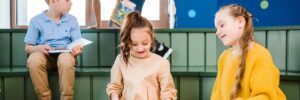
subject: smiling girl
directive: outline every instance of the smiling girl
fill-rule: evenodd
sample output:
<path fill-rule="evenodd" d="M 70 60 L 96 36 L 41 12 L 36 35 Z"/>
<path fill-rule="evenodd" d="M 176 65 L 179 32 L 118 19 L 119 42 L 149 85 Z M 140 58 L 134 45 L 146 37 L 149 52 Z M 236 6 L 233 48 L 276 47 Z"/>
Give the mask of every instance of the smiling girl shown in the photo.
<path fill-rule="evenodd" d="M 259 44 L 254 41 L 253 32 L 252 14 L 245 9 L 241 6 L 237 5 L 229 5 L 223 7 L 216 13 L 215 18 L 215 26 L 217 30 L 216 34 L 218 38 L 222 41 L 225 46 L 229 46 L 232 47 L 223 52 L 220 57 L 218 63 L 218 72 L 214 87 L 211 96 L 211 100 L 285 100 L 286 98 L 284 94 L 279 87 L 280 75 L 278 68 L 274 64 L 272 60 L 272 56 L 268 50 Z"/>
<path fill-rule="evenodd" d="M 140 13 L 134 12 L 128 14 L 123 27 L 122 28 L 120 34 L 121 41 L 120 46 L 121 54 L 118 55 L 111 70 L 111 82 L 107 86 L 107 93 L 111 100 L 174 100 L 177 98 L 176 95 L 177 90 L 176 90 L 174 85 L 172 76 L 170 72 L 170 65 L 168 60 L 163 58 L 160 56 L 151 52 L 155 46 L 154 39 L 154 35 L 153 28 L 150 22 L 145 18 L 140 15 Z"/>

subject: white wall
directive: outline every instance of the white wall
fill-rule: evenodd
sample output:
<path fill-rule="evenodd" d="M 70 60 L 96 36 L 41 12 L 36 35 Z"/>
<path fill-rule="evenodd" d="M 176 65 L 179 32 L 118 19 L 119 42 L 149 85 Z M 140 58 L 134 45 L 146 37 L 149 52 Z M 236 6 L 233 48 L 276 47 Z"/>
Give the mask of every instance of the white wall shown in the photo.
<path fill-rule="evenodd" d="M 17 25 L 28 25 L 27 22 L 27 1 L 29 0 L 16 0 L 17 2 L 17 7 L 18 5 L 17 10 L 17 19 L 16 17 L 17 21 Z M 35 6 L 37 6 L 36 4 Z"/>
<path fill-rule="evenodd" d="M 0 29 L 6 29 L 10 28 L 10 0 L 0 0 Z"/>
<path fill-rule="evenodd" d="M 46 4 L 44 0 L 16 0 L 18 1 L 17 6 L 18 6 L 17 13 L 18 13 L 17 20 L 17 24 L 20 25 L 28 25 L 31 18 L 43 12 L 43 11 L 48 9 L 48 5 Z M 86 4 L 85 0 L 72 0 L 73 6 L 72 4 L 72 8 L 69 13 L 75 16 L 77 19 L 80 25 L 85 25 L 85 10 Z"/>

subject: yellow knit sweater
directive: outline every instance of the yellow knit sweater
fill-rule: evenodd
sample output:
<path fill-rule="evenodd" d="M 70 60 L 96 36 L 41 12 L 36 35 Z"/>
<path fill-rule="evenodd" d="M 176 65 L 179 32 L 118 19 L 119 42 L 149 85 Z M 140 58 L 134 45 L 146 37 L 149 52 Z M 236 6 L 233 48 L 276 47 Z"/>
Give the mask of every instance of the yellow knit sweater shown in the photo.
<path fill-rule="evenodd" d="M 279 87 L 280 77 L 280 73 L 272 61 L 272 57 L 268 50 L 260 45 L 256 43 L 254 43 L 253 47 L 249 49 L 247 55 L 245 69 L 241 83 L 241 89 L 236 100 L 285 100 L 286 98 L 284 94 Z M 222 54 L 219 59 L 218 66 L 218 72 L 217 76 L 211 96 L 211 100 L 230 100 L 230 95 L 234 84 L 237 71 L 240 59 L 239 57 L 232 55 L 232 48 L 225 50 Z"/>

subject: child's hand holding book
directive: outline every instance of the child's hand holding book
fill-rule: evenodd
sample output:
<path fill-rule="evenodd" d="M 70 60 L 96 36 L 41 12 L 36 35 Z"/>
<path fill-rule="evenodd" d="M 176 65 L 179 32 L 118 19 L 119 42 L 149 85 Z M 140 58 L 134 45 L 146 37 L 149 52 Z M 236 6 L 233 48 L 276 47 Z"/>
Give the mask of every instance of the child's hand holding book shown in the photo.
<path fill-rule="evenodd" d="M 78 39 L 68 45 L 66 49 L 62 49 L 58 50 L 57 49 L 47 51 L 50 53 L 57 53 L 70 52 L 74 55 L 77 55 L 81 53 L 83 49 L 84 46 L 89 44 L 93 42 L 91 41 L 83 38 L 79 38 L 81 39 Z"/>

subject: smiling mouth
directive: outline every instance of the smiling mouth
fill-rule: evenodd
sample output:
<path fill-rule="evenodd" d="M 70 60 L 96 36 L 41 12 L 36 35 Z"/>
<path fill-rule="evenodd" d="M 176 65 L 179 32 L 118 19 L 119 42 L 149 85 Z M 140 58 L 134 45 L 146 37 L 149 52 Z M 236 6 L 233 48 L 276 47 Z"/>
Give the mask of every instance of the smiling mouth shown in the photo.
<path fill-rule="evenodd" d="M 222 39 L 227 35 L 225 34 L 224 34 L 219 37 L 221 39 Z"/>
<path fill-rule="evenodd" d="M 137 53 L 142 54 L 146 52 L 144 51 L 143 52 L 139 52 Z"/>

